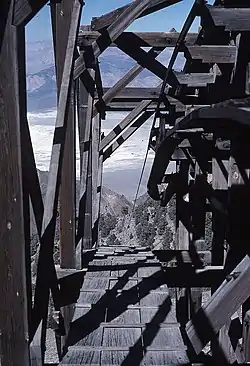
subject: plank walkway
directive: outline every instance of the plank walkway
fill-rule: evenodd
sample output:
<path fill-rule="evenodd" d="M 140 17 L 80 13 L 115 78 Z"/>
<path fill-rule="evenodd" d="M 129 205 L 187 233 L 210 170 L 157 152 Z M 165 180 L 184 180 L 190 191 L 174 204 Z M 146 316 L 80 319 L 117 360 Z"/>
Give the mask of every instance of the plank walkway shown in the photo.
<path fill-rule="evenodd" d="M 96 253 L 93 261 L 89 263 L 75 311 L 68 338 L 68 351 L 59 365 L 153 365 L 190 364 L 182 337 L 175 315 L 175 310 L 167 287 L 164 283 L 164 275 L 159 261 L 155 258 L 150 249 L 144 248 L 121 247 L 117 248 L 111 247 L 100 247 Z"/>

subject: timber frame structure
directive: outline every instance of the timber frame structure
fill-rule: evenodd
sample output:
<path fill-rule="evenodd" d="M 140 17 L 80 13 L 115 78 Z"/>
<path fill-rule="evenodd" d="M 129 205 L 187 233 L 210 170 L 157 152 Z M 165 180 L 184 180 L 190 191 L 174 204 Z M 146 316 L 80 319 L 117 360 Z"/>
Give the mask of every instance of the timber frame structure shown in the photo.
<path fill-rule="evenodd" d="M 50 5 L 53 32 L 58 96 L 58 105 L 46 196 L 43 201 L 28 124 L 25 61 L 25 26 L 46 4 L 48 0 L 1 0 L 0 9 L 0 288 L 0 365 L 8 366 L 44 365 L 49 300 L 52 296 L 55 310 L 54 324 L 59 360 L 61 365 L 152 365 L 209 363 L 218 365 L 250 362 L 250 265 L 248 236 L 250 195 L 250 156 L 249 149 L 250 127 L 250 48 L 250 6 L 247 0 L 216 0 L 212 6 L 201 0 L 195 0 L 180 33 L 134 33 L 125 31 L 134 20 L 180 2 L 183 0 L 137 0 L 93 20 L 90 25 L 80 26 L 84 0 L 51 0 Z M 148 183 L 148 194 L 165 207 L 174 194 L 176 198 L 176 241 L 174 250 L 153 250 L 149 248 L 121 247 L 99 247 L 98 233 L 103 163 L 151 117 L 155 118 L 148 146 L 156 153 Z M 117 47 L 136 61 L 136 65 L 111 88 L 103 88 L 98 58 L 109 47 Z M 32 214 L 35 218 L 40 244 L 35 287 L 31 280 L 30 223 Z M 101 123 L 108 111 L 129 111 L 128 115 L 105 137 L 101 132 Z M 137 88 L 128 86 L 146 68 L 162 81 L 156 88 Z M 81 174 L 80 183 L 80 197 L 76 199 L 75 140 L 77 121 L 79 133 Z M 213 231 L 211 251 L 200 251 L 205 239 L 206 212 L 212 213 Z M 53 255 L 58 210 L 60 214 L 60 266 L 55 266 Z M 168 47 L 173 49 L 168 66 L 164 66 L 156 57 Z M 185 63 L 182 73 L 174 71 L 174 64 L 179 53 L 184 53 Z M 202 305 L 202 290 L 205 286 L 211 288 L 212 297 Z M 175 288 L 175 312 L 171 310 L 168 287 Z M 198 34 L 188 32 L 196 17 L 201 18 Z M 170 162 L 176 162 L 176 173 L 165 174 Z M 211 352 L 205 354 L 204 347 L 210 343 Z"/>

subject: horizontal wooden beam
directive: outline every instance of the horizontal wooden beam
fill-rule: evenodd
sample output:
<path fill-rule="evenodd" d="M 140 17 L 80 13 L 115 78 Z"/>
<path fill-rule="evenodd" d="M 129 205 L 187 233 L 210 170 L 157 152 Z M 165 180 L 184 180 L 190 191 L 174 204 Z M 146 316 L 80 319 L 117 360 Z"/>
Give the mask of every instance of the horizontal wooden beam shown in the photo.
<path fill-rule="evenodd" d="M 152 88 L 132 87 L 128 87 L 123 89 L 116 94 L 112 100 L 114 100 L 112 101 L 124 99 L 127 101 L 131 100 L 150 99 L 158 99 L 160 94 L 160 88 Z M 104 93 L 107 93 L 110 89 L 108 88 L 104 88 Z"/>
<path fill-rule="evenodd" d="M 175 47 L 179 36 L 179 32 L 140 32 L 136 33 L 128 32 L 123 32 L 123 36 L 126 41 L 129 42 L 136 36 L 141 47 L 160 47 L 164 48 L 169 47 Z M 83 48 L 89 46 L 100 36 L 100 33 L 96 31 L 92 31 L 80 30 L 78 37 L 78 47 Z M 197 33 L 189 33 L 185 40 L 185 45 L 190 46 L 194 45 L 198 35 Z M 111 43 L 110 47 L 117 47 L 116 43 Z M 233 47 L 231 46 L 225 46 L 228 47 Z"/>
<path fill-rule="evenodd" d="M 237 55 L 237 51 L 236 46 L 220 45 L 193 45 L 189 46 L 185 42 L 186 48 L 185 56 L 190 59 L 197 60 L 202 60 L 202 62 L 207 63 L 216 63 L 220 64 L 225 63 L 235 63 Z"/>
<path fill-rule="evenodd" d="M 37 13 L 48 1 L 49 0 L 15 0 L 14 10 L 13 21 L 13 25 L 18 26 L 22 25 L 26 25 Z"/>
<path fill-rule="evenodd" d="M 129 4 L 124 6 L 116 9 L 115 10 L 103 15 L 104 16 L 94 18 L 92 19 L 91 26 L 93 30 L 97 30 L 102 29 L 107 27 L 115 21 L 131 4 L 132 3 Z M 151 0 L 147 7 L 138 17 L 138 18 L 152 13 L 156 11 L 182 1 L 183 0 Z"/>

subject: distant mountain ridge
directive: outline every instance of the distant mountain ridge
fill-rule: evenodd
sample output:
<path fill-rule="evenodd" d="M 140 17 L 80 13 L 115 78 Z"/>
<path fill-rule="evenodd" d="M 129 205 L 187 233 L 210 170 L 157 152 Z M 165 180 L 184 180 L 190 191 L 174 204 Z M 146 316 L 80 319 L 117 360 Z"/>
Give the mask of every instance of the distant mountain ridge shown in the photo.
<path fill-rule="evenodd" d="M 56 81 L 54 61 L 54 52 L 52 42 L 48 41 L 35 42 L 27 43 L 27 81 L 28 103 L 28 110 L 31 112 L 52 109 L 56 107 L 57 100 L 56 89 Z M 108 48 L 99 59 L 103 78 L 103 85 L 109 87 L 113 85 L 131 68 L 135 65 L 135 61 L 118 49 L 116 48 Z M 148 71 L 144 71 L 129 85 L 132 86 L 142 87 L 157 86 L 160 81 L 158 78 Z M 167 65 L 171 52 L 169 48 L 159 56 L 159 59 L 163 64 Z M 183 58 L 178 58 L 175 69 L 179 70 L 182 68 Z"/>

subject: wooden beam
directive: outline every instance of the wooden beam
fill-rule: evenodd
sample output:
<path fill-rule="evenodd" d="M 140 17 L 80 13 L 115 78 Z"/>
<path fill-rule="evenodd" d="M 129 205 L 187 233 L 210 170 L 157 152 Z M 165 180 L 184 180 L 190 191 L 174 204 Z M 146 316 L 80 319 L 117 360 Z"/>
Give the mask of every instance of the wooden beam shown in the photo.
<path fill-rule="evenodd" d="M 108 46 L 121 35 L 122 32 L 143 12 L 147 7 L 151 0 L 135 0 L 130 4 L 107 29 L 106 31 L 102 33 L 98 39 L 93 43 L 88 52 L 88 56 L 94 62 Z M 74 74 L 74 78 L 78 78 L 86 69 L 86 62 L 84 56 L 87 57 L 87 55 L 82 54 L 77 60 L 75 66 Z"/>
<path fill-rule="evenodd" d="M 93 30 L 97 30 L 108 27 L 111 24 L 126 10 L 128 9 L 130 4 L 128 4 L 102 16 L 97 18 L 93 18 L 91 25 L 91 26 Z M 179 2 L 183 0 L 151 0 L 144 11 L 139 15 L 136 17 L 141 17 L 146 15 L 151 14 L 151 13 Z"/>
<path fill-rule="evenodd" d="M 250 311 L 247 311 L 243 320 L 243 348 L 244 362 L 250 362 Z"/>
<path fill-rule="evenodd" d="M 92 249 L 92 190 L 91 186 L 92 178 L 91 176 L 92 172 L 91 147 L 92 123 L 93 99 L 92 94 L 87 94 L 86 89 L 81 79 L 80 81 L 80 103 L 85 103 L 80 105 L 79 121 L 80 155 L 81 165 L 80 192 L 77 235 L 77 244 L 80 246 L 79 251 L 80 256 L 82 249 Z M 94 70 L 89 70 L 91 78 L 94 78 L 95 74 Z"/>
<path fill-rule="evenodd" d="M 225 63 L 230 63 L 234 64 L 236 60 L 237 55 L 237 51 L 236 46 L 231 46 L 225 45 L 227 46 L 219 45 L 202 45 L 198 46 L 196 45 L 192 45 L 190 46 L 186 46 L 186 50 L 185 55 L 188 59 L 195 60 L 200 60 L 204 63 L 216 63 L 220 64 Z"/>
<path fill-rule="evenodd" d="M 102 140 L 100 144 L 100 151 L 101 151 L 107 148 L 107 147 L 118 135 L 122 133 L 124 129 L 132 123 L 149 105 L 152 101 L 143 101 L 130 113 Z"/>
<path fill-rule="evenodd" d="M 152 55 L 148 53 L 139 46 L 137 39 L 134 39 L 132 43 L 127 43 L 125 37 L 124 39 L 123 34 L 122 34 L 114 41 L 120 49 L 135 60 L 138 64 L 147 69 L 164 81 L 167 69 L 162 63 L 155 59 Z M 174 86 L 177 82 L 176 77 L 172 73 L 172 69 L 169 76 L 169 84 Z"/>
<path fill-rule="evenodd" d="M 65 144 L 62 165 L 60 195 L 60 263 L 62 268 L 75 268 L 75 175 L 75 130 L 74 87 L 72 84 L 69 97 L 66 116 L 67 122 Z M 69 33 L 70 23 L 73 1 L 64 0 L 59 3 L 51 3 L 51 10 L 54 46 L 56 63 L 56 69 L 58 96 L 60 95 L 60 91 L 63 71 L 63 61 L 66 55 L 66 51 Z M 65 16 L 61 16 L 62 12 Z"/>
<path fill-rule="evenodd" d="M 48 1 L 49 0 L 15 0 L 14 10 L 13 21 L 13 25 L 18 26 L 23 26 L 27 24 L 38 12 Z"/>
<path fill-rule="evenodd" d="M 58 111 L 56 120 L 50 165 L 47 190 L 45 198 L 43 222 L 42 232 L 37 274 L 35 296 L 33 314 L 33 330 L 32 335 L 33 337 L 41 319 L 47 320 L 47 312 L 49 296 L 49 289 L 51 288 L 55 304 L 56 310 L 60 307 L 58 290 L 53 258 L 53 251 L 58 202 L 59 191 L 61 175 L 61 167 L 63 155 L 63 151 L 65 142 L 66 126 L 67 121 L 66 114 L 70 90 L 73 67 L 73 61 L 77 35 L 81 16 L 82 4 L 80 0 L 74 0 L 68 39 L 67 48 L 62 77 L 58 106 Z"/>
<path fill-rule="evenodd" d="M 20 365 L 29 366 L 28 327 L 25 275 L 25 247 L 23 211 L 21 160 L 20 126 L 22 122 L 22 110 L 26 108 L 21 101 L 23 100 L 21 93 L 25 93 L 25 90 L 20 90 L 19 86 L 24 84 L 25 74 L 21 74 L 18 69 L 19 57 L 24 58 L 24 33 L 21 29 L 21 38 L 18 30 L 12 23 L 14 1 L 3 0 L 0 4 L 1 23 L 0 30 L 0 132 L 1 139 L 0 150 L 0 205 L 1 209 L 0 228 L 0 291 L 1 295 L 0 308 L 1 351 L 1 365 Z"/>
<path fill-rule="evenodd" d="M 98 185 L 99 163 L 99 148 L 100 144 L 101 124 L 101 119 L 98 113 L 97 116 L 92 119 L 92 136 L 91 140 L 92 148 L 92 246 L 97 245 L 98 231 L 98 226 L 97 228 L 99 209 L 98 193 L 97 191 Z"/>
<path fill-rule="evenodd" d="M 207 343 L 212 339 L 214 339 L 219 330 L 222 328 L 236 311 L 246 300 L 250 295 L 250 284 L 249 280 L 250 272 L 250 260 L 249 256 L 246 256 L 227 278 L 212 296 L 210 300 L 196 313 L 192 320 L 187 323 L 186 328 L 187 335 L 196 353 L 199 354 Z"/>
<path fill-rule="evenodd" d="M 123 90 L 127 90 L 126 86 L 132 81 L 133 81 L 135 77 L 139 75 L 144 69 L 144 67 L 140 65 L 136 65 L 128 71 L 112 88 L 104 88 L 104 94 L 102 99 L 105 104 L 106 105 L 112 101 L 115 96 L 120 95 L 121 92 L 124 87 L 125 89 Z M 160 54 L 161 51 L 158 51 L 153 48 L 149 51 L 149 55 L 151 53 L 156 56 Z M 93 116 L 96 116 L 97 112 L 98 102 L 96 102 L 94 108 L 93 112 Z"/>
<path fill-rule="evenodd" d="M 129 42 L 136 37 L 141 47 L 149 47 L 170 48 L 175 47 L 179 36 L 179 32 L 123 32 L 123 36 L 126 41 Z M 95 31 L 85 31 L 80 29 L 78 37 L 78 46 L 81 48 L 91 45 L 100 35 L 100 33 Z M 193 46 L 197 38 L 198 34 L 196 33 L 188 33 L 185 39 L 185 46 Z M 116 43 L 111 43 L 109 47 L 117 47 Z"/>
<path fill-rule="evenodd" d="M 155 100 L 159 99 L 160 92 L 160 88 L 154 88 L 134 87 L 126 87 L 121 90 L 115 94 L 111 100 L 112 101 L 116 101 L 125 99 L 127 101 L 144 99 L 144 100 L 148 99 Z M 112 93 L 113 95 L 113 87 L 111 88 L 104 88 L 105 95 L 107 93 Z"/>
<path fill-rule="evenodd" d="M 48 186 L 45 201 L 43 227 L 43 232 L 45 232 L 53 217 L 57 208 L 58 193 L 61 173 L 61 161 L 63 154 L 63 150 L 65 142 L 66 117 L 66 113 L 70 91 L 72 68 L 77 36 L 81 14 L 82 6 L 81 0 L 74 0 L 74 3 L 72 12 L 71 21 L 65 59 L 62 77 L 62 81 L 60 91 L 58 105 L 58 111 L 55 126 L 55 130 L 52 151 L 48 181 Z"/>
<path fill-rule="evenodd" d="M 110 157 L 112 153 L 128 139 L 133 134 L 153 115 L 154 111 L 145 111 L 140 117 L 136 119 L 134 123 L 128 127 L 126 131 L 114 140 L 112 144 L 103 152 L 103 158 L 104 162 L 108 157 Z M 102 154 L 102 149 L 101 152 Z"/>

